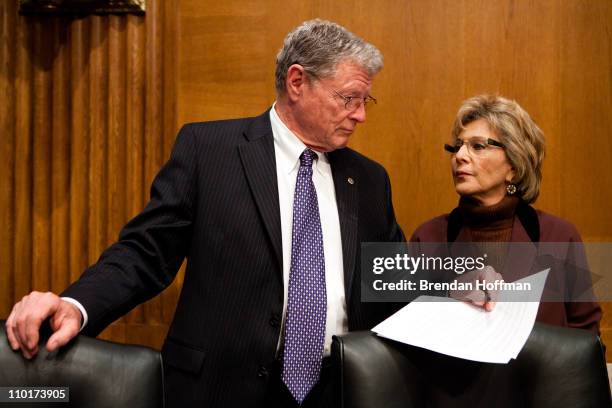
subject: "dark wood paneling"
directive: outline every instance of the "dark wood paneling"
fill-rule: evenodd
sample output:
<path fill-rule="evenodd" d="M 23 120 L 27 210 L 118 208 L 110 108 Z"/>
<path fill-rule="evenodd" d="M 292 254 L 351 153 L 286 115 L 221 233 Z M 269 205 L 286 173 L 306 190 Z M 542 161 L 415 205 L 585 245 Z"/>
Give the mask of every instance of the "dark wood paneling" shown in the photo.
<path fill-rule="evenodd" d="M 76 280 L 88 263 L 88 253 L 87 249 L 88 237 L 87 233 L 89 212 L 88 202 L 89 190 L 88 178 L 89 172 L 89 142 L 90 138 L 89 125 L 89 73 L 90 69 L 89 56 L 90 19 L 79 19 L 71 23 L 69 30 L 70 58 L 71 70 L 69 102 L 70 108 L 70 190 L 69 255 L 68 261 L 70 282 Z"/>
<path fill-rule="evenodd" d="M 33 52 L 33 79 L 32 112 L 33 122 L 32 127 L 33 142 L 32 146 L 33 154 L 32 159 L 33 175 L 32 198 L 33 208 L 32 259 L 33 263 L 32 278 L 32 287 L 37 288 L 50 288 L 50 232 L 51 154 L 51 138 L 52 134 L 50 131 L 52 102 L 51 97 L 51 67 L 54 55 L 53 42 L 53 32 L 54 26 L 50 20 L 34 20 L 31 27 L 34 39 Z"/>
<path fill-rule="evenodd" d="M 32 227 L 32 150 L 33 82 L 32 74 L 34 67 L 34 63 L 31 59 L 32 39 L 33 31 L 28 26 L 25 18 L 16 18 L 16 10 L 12 9 L 10 18 L 16 21 L 16 57 L 11 59 L 16 65 L 15 90 L 16 94 L 15 113 L 15 194 L 14 198 L 15 212 L 15 229 L 14 237 L 15 243 L 13 263 L 14 269 L 8 273 L 14 272 L 14 298 L 7 301 L 13 303 L 32 290 L 32 244 L 33 240 Z"/>
<path fill-rule="evenodd" d="M 69 258 L 70 186 L 70 87 L 70 60 L 71 50 L 68 41 L 68 21 L 63 18 L 53 20 L 54 26 L 53 47 L 58 50 L 55 64 L 52 68 L 52 111 L 51 146 L 52 150 L 51 164 L 51 260 L 49 272 L 51 273 L 51 290 L 58 293 L 70 283 L 70 276 L 67 262 Z"/>
<path fill-rule="evenodd" d="M 16 66 L 15 62 L 16 50 L 16 21 L 11 16 L 16 6 L 11 2 L 1 2 L 0 7 L 0 26 L 1 30 L 0 51 L 0 93 L 5 101 L 0 109 L 0 155 L 3 159 L 0 163 L 0 223 L 3 227 L 0 231 L 0 316 L 7 316 L 11 310 L 15 286 L 13 270 L 14 270 L 15 226 L 15 152 L 16 80 Z"/>
<path fill-rule="evenodd" d="M 99 16 L 91 16 L 90 49 L 89 105 L 90 109 L 89 114 L 90 142 L 89 151 L 89 195 L 88 252 L 90 260 L 96 259 L 106 246 L 106 226 L 108 222 L 107 211 L 107 196 L 108 192 L 107 179 L 107 169 L 108 159 L 107 150 L 108 122 L 108 77 L 109 73 L 108 66 L 108 18 Z"/>
<path fill-rule="evenodd" d="M 147 16 L 96 16 L 74 19 L 67 17 L 24 17 L 18 15 L 16 1 L 0 4 L 0 18 L 2 22 L 2 45 L 0 56 L 0 87 L 4 103 L 0 106 L 2 187 L 0 191 L 0 211 L 4 227 L 0 232 L 0 318 L 6 318 L 15 302 L 31 290 L 59 292 L 79 276 L 88 265 L 96 261 L 102 250 L 114 240 L 127 220 L 138 213 L 147 202 L 150 182 L 165 159 L 176 132 L 176 111 L 174 83 L 171 76 L 176 73 L 176 3 L 149 1 Z M 128 318 L 118 320 L 102 334 L 103 338 L 160 347 L 176 303 L 178 288 L 176 283 L 165 295 L 165 302 L 159 297 L 132 312 Z"/>

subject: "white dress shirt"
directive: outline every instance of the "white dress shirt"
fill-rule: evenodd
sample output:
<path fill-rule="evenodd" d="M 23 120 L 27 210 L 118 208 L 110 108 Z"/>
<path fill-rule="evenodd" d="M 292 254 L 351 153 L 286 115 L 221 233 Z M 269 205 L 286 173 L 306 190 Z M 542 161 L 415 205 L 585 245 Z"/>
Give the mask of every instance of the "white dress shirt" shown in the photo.
<path fill-rule="evenodd" d="M 332 172 L 328 158 L 324 153 L 316 152 L 318 157 L 313 163 L 313 181 L 316 190 L 323 238 L 327 303 L 327 314 L 324 355 L 330 354 L 332 336 L 348 332 L 348 322 L 346 310 L 342 245 L 339 218 Z M 299 157 L 307 147 L 297 136 L 286 127 L 276 112 L 275 103 L 270 111 L 270 117 L 273 134 L 278 184 L 282 237 L 284 295 L 283 328 L 285 323 L 288 293 L 288 287 L 291 259 L 293 206 L 295 185 L 300 162 Z"/>

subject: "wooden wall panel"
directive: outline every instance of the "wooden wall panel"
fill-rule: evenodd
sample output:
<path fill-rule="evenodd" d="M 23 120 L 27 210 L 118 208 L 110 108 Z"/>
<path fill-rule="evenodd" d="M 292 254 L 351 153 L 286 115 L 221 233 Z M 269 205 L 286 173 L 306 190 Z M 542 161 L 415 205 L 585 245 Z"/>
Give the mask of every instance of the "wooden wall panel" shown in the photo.
<path fill-rule="evenodd" d="M 69 198 L 70 213 L 69 232 L 69 281 L 75 281 L 88 264 L 89 259 L 87 249 L 88 236 L 87 232 L 89 212 L 88 204 L 89 188 L 88 182 L 89 166 L 89 85 L 89 45 L 90 19 L 81 19 L 72 22 L 69 28 L 69 37 L 71 76 L 69 105 L 70 109 L 70 183 Z"/>
<path fill-rule="evenodd" d="M 0 78 L 0 94 L 3 100 L 0 110 L 0 134 L 3 135 L 0 141 L 0 166 L 0 225 L 4 226 L 0 230 L 0 299 L 14 299 L 14 273 L 7 273 L 14 270 L 15 220 L 15 205 L 14 201 L 15 193 L 15 119 L 16 95 L 15 91 L 16 67 L 14 60 L 16 53 L 15 47 L 16 43 L 16 21 L 9 17 L 15 5 L 3 1 L 0 5 L 0 70 L 3 74 Z M 10 312 L 12 305 L 5 301 L 0 301 L 0 316 L 6 316 Z"/>
<path fill-rule="evenodd" d="M 69 100 L 70 84 L 70 44 L 67 43 L 67 19 L 55 19 L 54 24 L 53 49 L 58 49 L 56 62 L 52 67 L 52 98 L 51 115 L 52 119 L 51 136 L 51 190 L 51 257 L 49 271 L 51 275 L 50 287 L 52 291 L 58 292 L 64 289 L 70 282 L 70 273 L 66 261 L 69 257 L 69 227 L 70 215 L 69 211 L 70 175 L 70 104 L 65 102 Z M 67 45 L 62 47 L 63 42 Z"/>
<path fill-rule="evenodd" d="M 610 46 L 612 22 L 612 3 L 608 1 L 570 2 L 563 8 L 561 36 L 563 45 L 559 50 L 563 63 L 560 70 L 561 97 L 558 103 L 563 114 L 559 118 L 558 158 L 560 171 L 555 174 L 559 184 L 558 194 L 561 198 L 560 215 L 575 222 L 587 241 L 612 242 L 612 216 L 609 210 L 612 197 L 612 145 L 608 142 L 612 131 L 612 50 Z M 607 346 L 607 360 L 612 361 L 612 306 L 612 302 L 604 304 L 604 317 L 602 325 L 602 337 Z M 608 280 L 612 278 L 612 271 L 603 270 Z"/>
<path fill-rule="evenodd" d="M 175 102 L 165 99 L 175 97 L 173 74 L 176 70 L 175 46 L 164 50 L 163 33 L 173 42 L 176 20 L 175 3 L 148 1 L 147 16 L 96 16 L 74 19 L 67 17 L 22 17 L 17 14 L 17 1 L 7 1 L 0 5 L 2 40 L 0 67 L 2 149 L 0 207 L 4 228 L 0 233 L 0 318 L 6 318 L 15 302 L 31 290 L 59 292 L 78 277 L 86 267 L 96 261 L 103 249 L 115 240 L 121 227 L 148 202 L 149 184 L 163 162 L 176 133 Z M 102 334 L 103 338 L 160 347 L 173 313 L 181 279 L 168 292 L 165 303 L 158 297 L 113 324 Z"/>
<path fill-rule="evenodd" d="M 108 18 L 94 15 L 91 19 L 90 46 L 90 71 L 89 104 L 90 108 L 89 117 L 90 138 L 89 161 L 89 200 L 88 249 L 89 259 L 96 259 L 104 249 L 107 239 L 106 235 L 107 215 L 107 144 L 108 78 Z"/>
<path fill-rule="evenodd" d="M 606 0 L 583 1 L 579 0 L 511 1 L 464 0 L 402 1 L 398 0 L 325 2 L 288 0 L 204 2 L 193 0 L 181 0 L 179 10 L 178 123 L 261 114 L 275 100 L 274 73 L 275 56 L 286 33 L 306 19 L 318 17 L 336 21 L 378 46 L 385 56 L 385 66 L 375 81 L 372 92 L 380 102 L 368 112 L 367 123 L 359 127 L 351 140 L 351 146 L 382 163 L 390 173 L 397 217 L 408 236 L 420 223 L 454 208 L 458 200 L 452 185 L 449 160 L 441 146 L 448 138 L 454 116 L 462 100 L 479 93 L 498 93 L 517 100 L 532 116 L 544 131 L 548 143 L 541 196 L 535 206 L 573 221 L 587 241 L 612 242 L 612 220 L 608 208 L 612 198 L 612 145 L 607 140 L 612 131 L 612 60 L 609 34 L 612 27 L 612 3 Z M 607 305 L 603 325 L 604 341 L 612 344 L 612 308 Z"/>
<path fill-rule="evenodd" d="M 32 243 L 33 239 L 32 234 L 32 116 L 33 64 L 30 53 L 33 41 L 32 40 L 33 30 L 27 26 L 26 18 L 19 18 L 15 23 L 17 27 L 16 36 L 15 58 L 8 58 L 16 63 L 16 73 L 14 81 L 16 98 L 15 105 L 15 132 L 13 136 L 15 141 L 14 198 L 14 217 L 15 223 L 14 236 L 15 242 L 13 258 L 14 271 L 2 271 L 8 273 L 14 272 L 14 299 L 9 299 L 8 303 L 13 303 L 32 290 Z M 9 19 L 15 20 L 16 6 L 5 10 L 9 13 Z"/>
<path fill-rule="evenodd" d="M 612 51 L 610 34 L 612 26 L 612 1 L 597 1 L 592 2 L 571 2 L 563 9 L 561 57 L 564 62 L 560 69 L 562 98 L 557 101 L 564 114 L 560 117 L 559 160 L 566 171 L 557 173 L 560 185 L 559 194 L 564 198 L 560 214 L 574 221 L 589 241 L 612 241 L 612 216 L 605 209 L 610 207 L 612 196 L 612 144 L 608 143 L 612 132 Z"/>
<path fill-rule="evenodd" d="M 33 160 L 32 165 L 33 179 L 32 194 L 33 211 L 32 256 L 33 260 L 32 281 L 32 287 L 50 287 L 50 231 L 51 149 L 51 133 L 48 128 L 51 123 L 51 66 L 54 52 L 53 45 L 53 36 L 49 36 L 47 22 L 37 19 L 33 24 L 34 43 L 33 58 L 34 67 L 32 112 L 33 120 L 32 127 L 33 141 Z"/>

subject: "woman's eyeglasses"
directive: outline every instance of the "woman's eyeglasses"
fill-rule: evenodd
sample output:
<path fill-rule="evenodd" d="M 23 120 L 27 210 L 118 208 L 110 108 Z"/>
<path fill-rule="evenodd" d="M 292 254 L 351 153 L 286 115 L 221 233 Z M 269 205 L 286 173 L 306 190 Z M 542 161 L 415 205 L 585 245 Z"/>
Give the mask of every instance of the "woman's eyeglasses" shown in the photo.
<path fill-rule="evenodd" d="M 505 145 L 500 142 L 490 138 L 478 137 L 474 137 L 467 140 L 457 139 L 454 144 L 445 144 L 444 149 L 448 152 L 452 154 L 458 153 L 461 148 L 464 144 L 467 146 L 468 154 L 472 156 L 479 156 L 484 154 L 489 150 L 493 148 L 505 148 Z"/>

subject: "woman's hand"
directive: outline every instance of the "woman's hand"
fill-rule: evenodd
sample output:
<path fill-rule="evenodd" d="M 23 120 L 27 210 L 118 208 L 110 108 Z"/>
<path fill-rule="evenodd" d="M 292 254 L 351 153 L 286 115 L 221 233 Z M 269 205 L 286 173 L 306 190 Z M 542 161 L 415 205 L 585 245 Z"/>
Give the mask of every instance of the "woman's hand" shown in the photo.
<path fill-rule="evenodd" d="M 449 293 L 450 297 L 459 300 L 470 303 L 476 306 L 481 307 L 490 312 L 494 309 L 499 294 L 497 290 L 474 290 L 454 290 Z M 494 283 L 495 281 L 504 282 L 501 274 L 497 273 L 492 266 L 485 266 L 485 268 L 469 271 L 459 276 L 455 281 L 462 283 L 470 283 L 473 288 L 477 287 L 476 283 L 482 284 L 485 283 Z"/>

